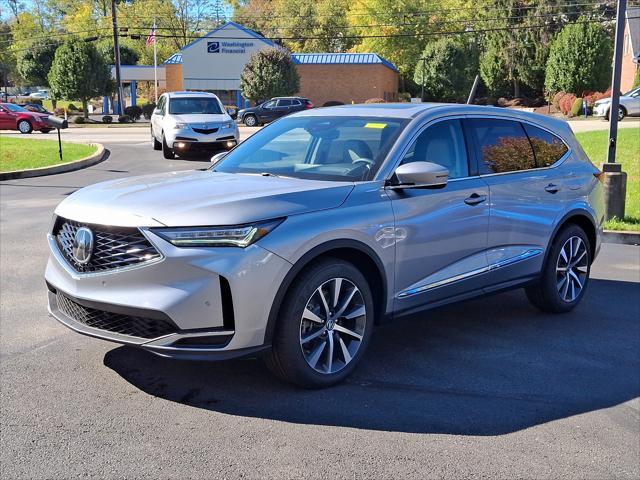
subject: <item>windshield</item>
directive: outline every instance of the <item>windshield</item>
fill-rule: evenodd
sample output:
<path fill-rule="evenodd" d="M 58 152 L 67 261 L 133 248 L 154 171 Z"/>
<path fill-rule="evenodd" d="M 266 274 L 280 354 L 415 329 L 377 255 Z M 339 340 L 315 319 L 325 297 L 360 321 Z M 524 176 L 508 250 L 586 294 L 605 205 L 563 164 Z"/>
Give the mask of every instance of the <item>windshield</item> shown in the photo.
<path fill-rule="evenodd" d="M 13 104 L 3 104 L 4 107 L 8 110 L 14 112 L 20 112 L 27 111 L 26 109 L 20 106 Z"/>
<path fill-rule="evenodd" d="M 378 169 L 403 128 L 409 121 L 405 119 L 372 117 L 336 117 L 310 116 L 284 118 L 266 127 L 236 147 L 217 165 L 212 168 L 217 172 L 267 174 L 299 178 L 340 181 L 357 181 L 370 180 Z"/>
<path fill-rule="evenodd" d="M 222 114 L 223 112 L 221 105 L 217 99 L 209 97 L 190 97 L 186 98 L 173 98 L 170 100 L 169 111 L 170 114 Z"/>

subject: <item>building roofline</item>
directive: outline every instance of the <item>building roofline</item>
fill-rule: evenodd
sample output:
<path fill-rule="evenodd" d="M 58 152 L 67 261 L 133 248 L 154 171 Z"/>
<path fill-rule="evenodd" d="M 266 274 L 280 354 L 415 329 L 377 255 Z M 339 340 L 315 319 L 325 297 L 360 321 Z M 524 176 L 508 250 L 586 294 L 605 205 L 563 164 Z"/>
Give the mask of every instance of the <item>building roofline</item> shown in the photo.
<path fill-rule="evenodd" d="M 209 37 L 213 34 L 217 32 L 225 29 L 229 27 L 233 27 L 238 29 L 263 42 L 270 46 L 275 46 L 275 44 L 269 40 L 265 38 L 256 32 L 245 27 L 233 21 L 229 21 L 222 25 L 200 37 L 194 40 L 180 49 L 179 51 L 181 52 L 189 48 L 195 44 Z"/>
<path fill-rule="evenodd" d="M 336 64 L 360 64 L 364 65 L 379 64 L 383 65 L 395 72 L 399 71 L 393 64 L 377 53 L 369 52 L 350 52 L 332 53 L 320 52 L 318 53 L 293 53 L 292 56 L 295 64 L 323 64 L 327 65 Z M 317 56 L 324 56 L 326 57 L 331 56 L 354 57 L 360 56 L 362 55 L 366 56 L 368 55 L 377 58 L 380 62 L 305 62 L 299 61 L 298 57 Z"/>

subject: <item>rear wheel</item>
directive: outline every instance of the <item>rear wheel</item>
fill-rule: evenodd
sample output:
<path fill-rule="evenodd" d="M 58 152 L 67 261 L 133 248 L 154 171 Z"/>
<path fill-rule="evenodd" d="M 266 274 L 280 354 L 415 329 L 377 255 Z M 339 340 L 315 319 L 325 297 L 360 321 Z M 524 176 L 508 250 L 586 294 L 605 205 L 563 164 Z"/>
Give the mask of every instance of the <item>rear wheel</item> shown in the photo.
<path fill-rule="evenodd" d="M 173 150 L 167 145 L 166 140 L 164 135 L 163 133 L 162 140 L 162 149 L 163 155 L 165 159 L 173 159 L 175 158 L 175 154 Z"/>
<path fill-rule="evenodd" d="M 591 248 L 589 240 L 583 229 L 576 225 L 569 225 L 558 233 L 551 246 L 541 277 L 537 284 L 526 289 L 527 296 L 532 304 L 543 311 L 558 313 L 567 312 L 573 309 L 581 300 L 585 292 L 589 278 L 591 262 Z"/>
<path fill-rule="evenodd" d="M 271 353 L 267 358 L 267 365 L 277 375 L 287 381 L 304 387 L 313 388 L 327 387 L 343 380 L 355 369 L 365 351 L 372 332 L 374 312 L 371 290 L 365 278 L 357 268 L 348 262 L 331 258 L 313 265 L 297 279 L 286 297 L 278 319 Z"/>
<path fill-rule="evenodd" d="M 246 126 L 251 127 L 257 126 L 258 122 L 256 116 L 251 114 L 245 116 L 243 119 L 243 122 Z"/>
<path fill-rule="evenodd" d="M 33 129 L 31 123 L 27 120 L 20 120 L 17 124 L 17 129 L 23 134 L 27 134 L 31 133 Z"/>

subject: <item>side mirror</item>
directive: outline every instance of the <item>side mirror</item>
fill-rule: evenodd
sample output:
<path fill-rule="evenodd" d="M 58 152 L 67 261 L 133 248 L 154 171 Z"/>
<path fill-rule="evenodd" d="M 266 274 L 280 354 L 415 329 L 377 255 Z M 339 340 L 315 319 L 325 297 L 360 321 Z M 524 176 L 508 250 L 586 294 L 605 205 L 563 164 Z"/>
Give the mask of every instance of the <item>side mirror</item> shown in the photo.
<path fill-rule="evenodd" d="M 212 165 L 214 165 L 224 158 L 227 154 L 229 152 L 221 152 L 212 156 L 210 161 Z"/>
<path fill-rule="evenodd" d="M 395 174 L 400 184 L 388 186 L 392 189 L 403 189 L 427 187 L 441 187 L 446 185 L 449 173 L 448 169 L 440 165 L 430 162 L 418 161 L 401 165 L 396 169 Z"/>

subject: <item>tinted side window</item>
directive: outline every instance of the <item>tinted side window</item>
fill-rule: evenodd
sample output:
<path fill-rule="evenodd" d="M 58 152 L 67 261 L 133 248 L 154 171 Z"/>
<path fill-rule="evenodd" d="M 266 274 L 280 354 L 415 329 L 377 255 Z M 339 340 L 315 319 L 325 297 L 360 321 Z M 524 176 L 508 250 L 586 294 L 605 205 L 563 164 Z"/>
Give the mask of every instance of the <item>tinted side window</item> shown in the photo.
<path fill-rule="evenodd" d="M 274 100 L 272 100 L 267 102 L 262 105 L 263 108 L 272 108 L 276 105 L 276 101 Z"/>
<path fill-rule="evenodd" d="M 480 164 L 479 168 L 481 174 L 502 173 L 526 170 L 536 168 L 535 157 L 529 140 L 521 124 L 515 121 L 485 118 L 468 120 L 472 137 L 474 138 L 479 149 Z"/>
<path fill-rule="evenodd" d="M 547 167 L 552 165 L 558 161 L 568 150 L 568 149 L 561 139 L 551 133 L 532 125 L 524 124 L 524 127 L 528 135 L 534 150 L 536 161 L 538 167 Z"/>
<path fill-rule="evenodd" d="M 282 100 L 278 100 L 278 106 L 290 106 L 291 104 L 291 100 L 289 99 L 280 99 Z"/>
<path fill-rule="evenodd" d="M 435 163 L 443 166 L 449 170 L 449 178 L 461 178 L 469 176 L 469 171 L 466 147 L 461 125 L 459 120 L 446 120 L 435 124 L 429 127 L 420 134 L 403 159 L 402 164 L 417 161 L 425 161 Z"/>

